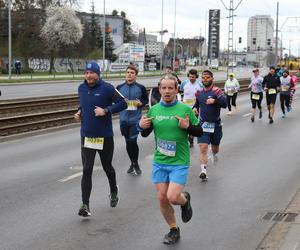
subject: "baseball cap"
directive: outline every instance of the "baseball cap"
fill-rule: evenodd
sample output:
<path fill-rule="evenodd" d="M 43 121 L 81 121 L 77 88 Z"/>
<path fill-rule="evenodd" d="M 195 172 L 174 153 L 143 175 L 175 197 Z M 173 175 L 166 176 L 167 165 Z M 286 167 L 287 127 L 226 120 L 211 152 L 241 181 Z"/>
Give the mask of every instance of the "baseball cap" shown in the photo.
<path fill-rule="evenodd" d="M 86 67 L 85 71 L 91 71 L 95 73 L 99 76 L 100 76 L 100 68 L 98 64 L 94 61 L 90 61 L 92 62 L 88 62 L 86 65 Z"/>

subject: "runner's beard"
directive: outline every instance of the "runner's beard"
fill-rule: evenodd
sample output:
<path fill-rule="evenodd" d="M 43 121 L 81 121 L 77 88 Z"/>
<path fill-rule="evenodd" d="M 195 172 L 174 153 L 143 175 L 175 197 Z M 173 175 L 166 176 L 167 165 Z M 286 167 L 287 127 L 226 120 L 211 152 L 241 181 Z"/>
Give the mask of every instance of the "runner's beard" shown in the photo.
<path fill-rule="evenodd" d="M 202 84 L 207 88 L 211 86 L 213 84 L 212 81 L 211 82 L 205 83 Z"/>

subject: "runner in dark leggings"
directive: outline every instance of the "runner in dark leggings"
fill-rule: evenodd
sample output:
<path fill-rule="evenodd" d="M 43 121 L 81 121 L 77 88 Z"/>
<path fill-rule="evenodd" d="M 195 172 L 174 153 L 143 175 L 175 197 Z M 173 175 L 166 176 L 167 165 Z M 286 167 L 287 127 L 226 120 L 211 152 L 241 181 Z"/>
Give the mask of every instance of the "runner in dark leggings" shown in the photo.
<path fill-rule="evenodd" d="M 253 71 L 254 75 L 251 78 L 251 82 L 248 88 L 251 88 L 250 99 L 251 99 L 252 107 L 251 113 L 252 113 L 251 117 L 251 121 L 254 122 L 255 120 L 255 111 L 257 106 L 259 110 L 259 119 L 263 118 L 262 117 L 262 109 L 261 104 L 263 97 L 263 90 L 262 85 L 263 79 L 259 74 L 259 69 L 254 69 Z"/>
<path fill-rule="evenodd" d="M 288 112 L 290 112 L 290 97 L 291 81 L 291 76 L 290 78 L 289 73 L 286 69 L 283 74 L 284 75 L 280 77 L 281 87 L 280 85 L 281 90 L 280 95 L 280 101 L 282 113 L 282 118 L 285 118 L 286 114 L 285 109 L 286 106 Z"/>
<path fill-rule="evenodd" d="M 118 187 L 116 183 L 116 176 L 115 171 L 112 165 L 112 160 L 114 148 L 112 121 L 112 114 L 123 110 L 127 108 L 127 105 L 122 95 L 110 84 L 100 79 L 100 66 L 95 62 L 91 62 L 87 64 L 85 72 L 85 81 L 78 87 L 78 92 L 80 104 L 78 111 L 74 116 L 75 120 L 82 123 L 80 132 L 81 138 L 81 153 L 83 169 L 82 182 L 81 180 L 82 199 L 82 203 L 77 214 L 84 217 L 90 216 L 91 214 L 89 206 L 90 205 L 89 200 L 92 187 L 92 176 L 94 163 L 96 152 L 100 155 L 101 162 L 109 182 L 110 188 L 110 207 L 116 207 L 119 200 L 118 191 Z"/>

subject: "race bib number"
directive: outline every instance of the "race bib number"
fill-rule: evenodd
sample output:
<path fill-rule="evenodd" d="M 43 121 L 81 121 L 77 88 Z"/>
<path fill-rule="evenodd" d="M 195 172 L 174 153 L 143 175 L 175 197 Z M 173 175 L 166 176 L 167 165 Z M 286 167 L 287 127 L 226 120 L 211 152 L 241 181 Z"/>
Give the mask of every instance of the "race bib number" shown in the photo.
<path fill-rule="evenodd" d="M 205 121 L 202 125 L 203 132 L 214 133 L 215 127 L 215 123 L 206 122 Z"/>
<path fill-rule="evenodd" d="M 184 100 L 184 103 L 187 104 L 187 105 L 192 107 L 195 103 L 196 99 L 188 99 Z"/>
<path fill-rule="evenodd" d="M 281 85 L 281 91 L 288 91 L 290 87 L 288 86 L 283 85 L 282 87 Z"/>
<path fill-rule="evenodd" d="M 234 92 L 232 90 L 228 90 L 227 93 L 228 96 L 233 96 Z"/>
<path fill-rule="evenodd" d="M 268 89 L 268 94 L 276 94 L 276 89 L 272 88 L 270 89 Z"/>
<path fill-rule="evenodd" d="M 85 148 L 89 148 L 99 150 L 103 150 L 104 140 L 104 138 L 100 137 L 88 138 L 90 137 L 85 137 L 84 140 L 84 146 Z"/>
<path fill-rule="evenodd" d="M 136 101 L 137 100 L 128 100 L 127 103 L 127 107 L 128 105 L 127 110 L 137 110 Z"/>
<path fill-rule="evenodd" d="M 159 139 L 157 141 L 157 148 L 160 153 L 164 155 L 174 157 L 176 153 L 176 142 L 172 141 L 168 141 Z"/>
<path fill-rule="evenodd" d="M 252 99 L 255 100 L 259 100 L 260 99 L 260 95 L 256 94 L 252 94 Z"/>

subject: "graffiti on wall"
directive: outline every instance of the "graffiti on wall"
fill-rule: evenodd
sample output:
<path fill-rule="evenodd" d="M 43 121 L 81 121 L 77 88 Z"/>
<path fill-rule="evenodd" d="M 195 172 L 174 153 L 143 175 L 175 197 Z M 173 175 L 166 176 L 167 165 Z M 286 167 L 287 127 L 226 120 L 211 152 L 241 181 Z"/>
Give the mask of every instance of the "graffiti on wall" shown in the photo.
<path fill-rule="evenodd" d="M 82 59 L 74 59 L 62 58 L 58 58 L 54 60 L 54 68 L 55 72 L 81 72 L 85 70 L 85 68 L 87 61 Z M 30 58 L 28 61 L 29 68 L 33 69 L 34 72 L 44 72 L 49 71 L 50 67 L 50 61 L 49 59 L 41 58 Z"/>

